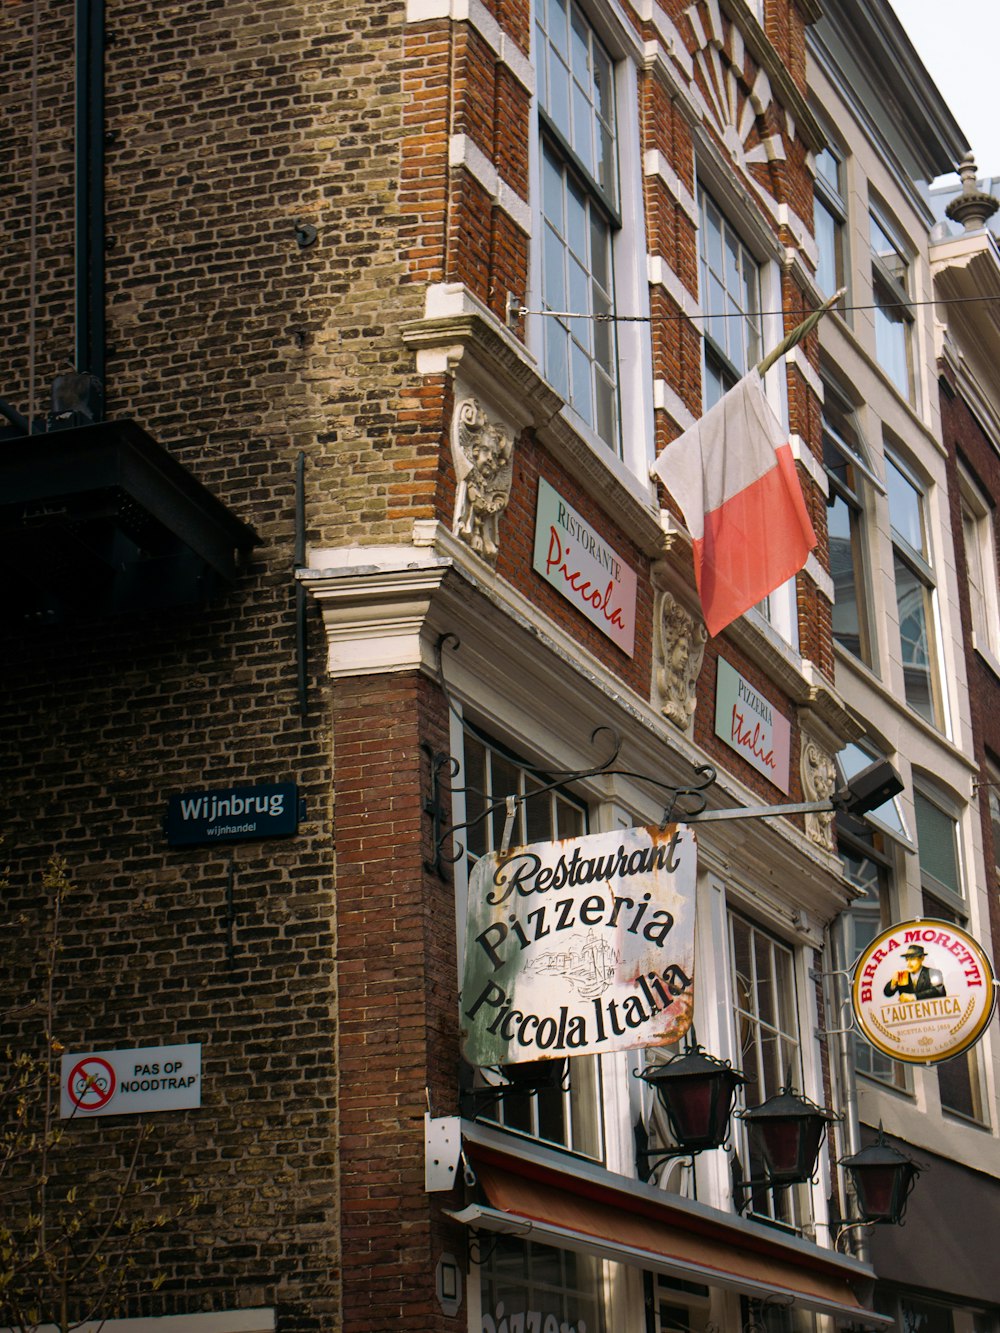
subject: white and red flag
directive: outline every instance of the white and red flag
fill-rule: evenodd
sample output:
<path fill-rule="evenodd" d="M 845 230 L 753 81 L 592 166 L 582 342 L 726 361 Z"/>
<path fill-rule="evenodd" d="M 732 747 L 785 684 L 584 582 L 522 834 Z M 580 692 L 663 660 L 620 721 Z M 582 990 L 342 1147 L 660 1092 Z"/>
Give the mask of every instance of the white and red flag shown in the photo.
<path fill-rule="evenodd" d="M 706 626 L 713 636 L 801 570 L 816 540 L 797 476 L 790 445 L 764 395 L 760 372 L 755 367 L 692 427 L 663 450 L 652 467 L 680 506 L 693 540 L 695 573 Z"/>

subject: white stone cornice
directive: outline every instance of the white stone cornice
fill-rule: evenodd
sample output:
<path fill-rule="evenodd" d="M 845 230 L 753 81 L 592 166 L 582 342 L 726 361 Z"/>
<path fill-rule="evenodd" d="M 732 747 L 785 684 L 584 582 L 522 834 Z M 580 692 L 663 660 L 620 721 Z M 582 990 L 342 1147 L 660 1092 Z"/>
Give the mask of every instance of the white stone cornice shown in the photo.
<path fill-rule="evenodd" d="M 818 400 L 822 401 L 824 397 L 824 391 L 821 379 L 809 361 L 802 347 L 797 346 L 787 353 L 784 358 L 787 365 L 793 365 L 814 393 Z"/>
<path fill-rule="evenodd" d="M 647 257 L 648 280 L 651 286 L 660 286 L 689 319 L 700 337 L 703 333 L 702 316 L 697 299 L 693 297 L 663 257 L 655 254 Z"/>
<path fill-rule="evenodd" d="M 825 470 L 808 445 L 798 433 L 793 433 L 788 436 L 793 456 L 798 463 L 806 470 L 814 484 L 825 497 L 829 494 L 829 480 Z"/>
<path fill-rule="evenodd" d="M 654 383 L 654 407 L 665 411 L 683 431 L 693 426 L 697 419 L 690 411 L 668 382 L 662 379 L 656 379 Z"/>
<path fill-rule="evenodd" d="M 807 558 L 803 572 L 815 585 L 831 604 L 835 601 L 835 590 L 832 577 L 822 567 L 814 554 L 810 553 Z"/>
<path fill-rule="evenodd" d="M 406 546 L 333 548 L 311 552 L 309 568 L 298 571 L 298 577 L 320 608 L 327 637 L 329 676 L 336 678 L 420 669 L 422 660 L 421 635 L 431 603 L 451 565 L 451 560 L 434 555 L 433 551 Z"/>
<path fill-rule="evenodd" d="M 416 521 L 411 545 L 316 549 L 299 577 L 320 605 L 330 643 L 330 675 L 339 677 L 420 669 L 436 680 L 441 635 L 458 633 L 462 642 L 447 663 L 448 688 L 458 705 L 473 704 L 480 716 L 500 718 L 515 743 L 563 768 L 585 765 L 595 726 L 611 724 L 622 738 L 622 778 L 615 778 L 615 793 L 646 820 L 661 813 L 657 797 L 635 774 L 655 774 L 658 781 L 683 781 L 707 756 L 696 743 L 665 721 L 652 704 L 448 531 L 441 522 Z M 838 858 L 817 848 L 791 823 L 783 819 L 753 827 L 716 824 L 706 842 L 721 865 L 727 861 L 741 866 L 741 884 L 770 893 L 780 884 L 782 900 L 823 922 L 842 910 L 847 901 Z M 711 801 L 716 806 L 758 804 L 759 797 L 722 766 Z M 808 678 L 795 670 L 790 656 L 775 679 L 798 701 L 817 708 Z M 607 797 L 606 780 L 598 776 L 588 788 L 596 798 Z M 819 702 L 830 707 L 830 689 Z M 760 639 L 747 628 L 744 636 Z"/>
<path fill-rule="evenodd" d="M 699 216 L 697 203 L 693 195 L 686 187 L 663 154 L 657 148 L 645 151 L 643 162 L 644 174 L 648 177 L 654 177 L 661 181 L 671 196 L 677 201 L 697 229 L 699 225 Z"/>
<path fill-rule="evenodd" d="M 449 167 L 464 167 L 490 196 L 494 204 L 509 216 L 521 230 L 531 236 L 531 208 L 502 177 L 483 151 L 469 136 L 462 134 L 451 135 L 449 142 Z"/>

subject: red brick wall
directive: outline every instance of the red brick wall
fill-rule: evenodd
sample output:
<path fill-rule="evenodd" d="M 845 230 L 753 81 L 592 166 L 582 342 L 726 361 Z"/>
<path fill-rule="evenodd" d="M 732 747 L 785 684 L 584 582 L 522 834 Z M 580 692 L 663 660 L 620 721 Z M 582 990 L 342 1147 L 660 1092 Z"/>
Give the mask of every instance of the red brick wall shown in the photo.
<path fill-rule="evenodd" d="M 432 856 L 422 804 L 429 777 L 422 742 L 447 751 L 447 716 L 441 699 L 421 677 L 401 674 L 338 681 L 333 689 L 336 777 L 333 829 L 337 864 L 338 996 L 341 1019 L 337 1052 L 345 1330 L 410 1329 L 422 1333 L 455 1328 L 434 1301 L 434 1268 L 442 1249 L 462 1254 L 463 1234 L 441 1224 L 437 1205 L 423 1190 L 424 1150 L 423 1114 L 430 1104 L 435 1114 L 454 1114 L 458 1077 L 454 888 L 426 871 L 423 859 Z"/>
<path fill-rule="evenodd" d="M 956 571 L 969 687 L 969 704 L 975 754 L 980 771 L 978 793 L 986 873 L 990 891 L 989 896 L 994 955 L 1000 950 L 1000 903 L 995 868 L 1000 859 L 1000 848 L 995 847 L 989 809 L 989 762 L 1000 768 L 1000 686 L 989 667 L 974 650 L 972 618 L 968 582 L 968 566 L 964 543 L 959 482 L 959 462 L 970 472 L 980 491 L 994 509 L 994 539 L 997 535 L 995 508 L 1000 491 L 1000 460 L 988 436 L 947 373 L 939 381 L 943 437 L 947 452 L 950 515 L 955 546 Z"/>

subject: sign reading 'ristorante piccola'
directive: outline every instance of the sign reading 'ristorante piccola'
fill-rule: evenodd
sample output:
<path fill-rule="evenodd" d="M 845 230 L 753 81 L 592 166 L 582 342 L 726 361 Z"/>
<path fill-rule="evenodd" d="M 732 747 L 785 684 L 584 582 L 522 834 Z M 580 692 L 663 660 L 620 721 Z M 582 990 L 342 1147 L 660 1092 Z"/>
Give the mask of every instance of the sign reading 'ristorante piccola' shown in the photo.
<path fill-rule="evenodd" d="M 896 1060 L 911 1063 L 936 1064 L 957 1056 L 974 1044 L 988 1027 L 995 1003 L 995 984 L 989 960 L 976 940 L 952 923 L 935 919 L 914 919 L 891 927 L 873 939 L 858 959 L 853 973 L 852 998 L 855 1017 L 862 1034 L 875 1048 Z"/>
<path fill-rule="evenodd" d="M 664 829 L 635 828 L 548 843 L 537 843 L 482 857 L 471 873 L 461 1013 L 465 1057 L 474 1065 L 485 1066 L 675 1043 L 689 1029 L 693 1007 L 696 844 L 691 828 L 671 825 Z"/>

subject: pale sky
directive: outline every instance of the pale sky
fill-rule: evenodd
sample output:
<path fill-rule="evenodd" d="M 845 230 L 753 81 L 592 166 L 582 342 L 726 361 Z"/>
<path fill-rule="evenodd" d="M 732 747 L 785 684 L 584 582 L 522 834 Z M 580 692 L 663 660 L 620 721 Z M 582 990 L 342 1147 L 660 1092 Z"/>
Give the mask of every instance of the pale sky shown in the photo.
<path fill-rule="evenodd" d="M 980 176 L 1000 176 L 1000 2 L 996 0 L 892 0 L 892 7 L 971 146 Z"/>

